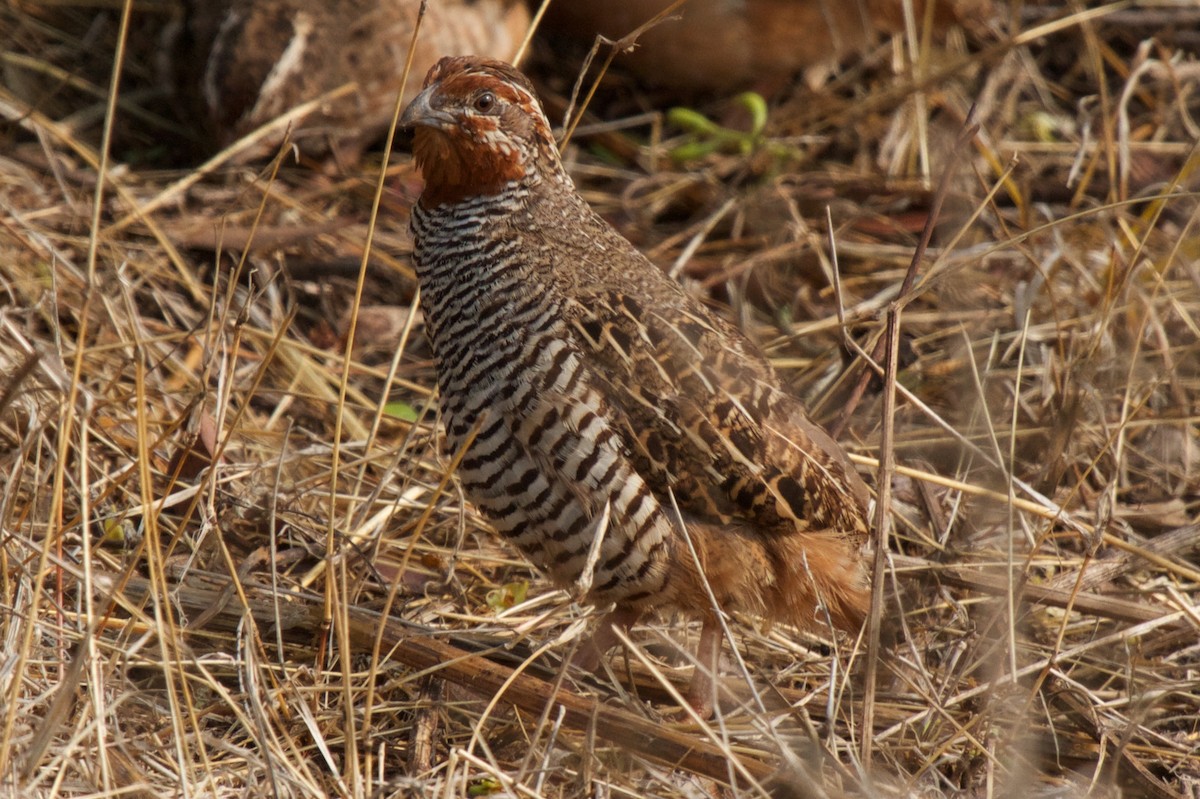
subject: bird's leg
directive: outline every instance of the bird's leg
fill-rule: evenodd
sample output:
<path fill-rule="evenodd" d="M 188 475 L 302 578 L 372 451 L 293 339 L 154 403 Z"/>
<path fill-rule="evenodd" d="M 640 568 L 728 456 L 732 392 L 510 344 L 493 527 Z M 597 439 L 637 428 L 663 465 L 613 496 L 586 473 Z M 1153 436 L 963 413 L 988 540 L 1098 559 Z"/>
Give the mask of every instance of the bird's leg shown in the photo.
<path fill-rule="evenodd" d="M 696 655 L 697 662 L 686 698 L 693 710 L 704 720 L 712 715 L 717 699 L 716 690 L 718 683 L 718 669 L 723 636 L 719 620 L 714 617 L 704 617 Z"/>
<path fill-rule="evenodd" d="M 571 660 L 572 664 L 583 670 L 594 673 L 598 671 L 604 654 L 621 640 L 616 630 L 626 633 L 641 616 L 641 611 L 625 608 L 616 608 L 602 618 L 595 632 L 584 640 Z"/>

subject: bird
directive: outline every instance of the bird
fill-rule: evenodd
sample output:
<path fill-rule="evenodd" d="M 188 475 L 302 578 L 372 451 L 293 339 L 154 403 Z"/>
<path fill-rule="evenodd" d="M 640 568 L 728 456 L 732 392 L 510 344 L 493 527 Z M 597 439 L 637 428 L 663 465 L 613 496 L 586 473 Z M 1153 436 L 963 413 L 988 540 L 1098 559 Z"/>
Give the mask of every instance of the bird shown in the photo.
<path fill-rule="evenodd" d="M 564 167 L 549 123 L 528 77 L 506 62 L 475 56 L 447 56 L 434 64 L 400 122 L 413 130 L 412 153 L 425 183 L 409 217 L 423 322 L 433 352 L 446 450 L 459 458 L 458 475 L 466 495 L 489 523 L 552 581 L 607 612 L 575 660 L 592 669 L 623 632 L 649 612 L 677 611 L 702 621 L 696 663 L 685 700 L 702 715 L 713 712 L 724 611 L 813 630 L 860 630 L 870 602 L 863 552 L 869 538 L 869 491 L 838 444 L 808 418 L 800 401 L 785 391 L 768 360 L 740 329 L 687 292 L 586 204 Z"/>
<path fill-rule="evenodd" d="M 342 88 L 339 95 L 328 99 L 287 130 L 263 139 L 239 158 L 252 159 L 274 154 L 286 136 L 304 155 L 352 166 L 365 148 L 384 136 L 391 124 L 409 50 L 413 46 L 413 75 L 427 71 L 442 53 L 470 49 L 496 57 L 513 57 L 524 37 L 531 16 L 520 0 L 448 0 L 430 4 L 421 24 L 421 37 L 412 42 L 421 0 L 184 0 L 182 11 L 170 33 L 172 59 L 164 59 L 163 69 L 170 77 L 182 102 L 195 111 L 188 116 L 202 121 L 213 144 L 224 147 L 297 106 Z"/>
<path fill-rule="evenodd" d="M 622 56 L 621 63 L 645 82 L 678 92 L 723 93 L 755 85 L 764 95 L 783 88 L 798 71 L 803 73 L 808 84 L 814 88 L 824 83 L 841 61 L 866 52 L 878 39 L 905 31 L 905 5 L 909 4 L 919 31 L 929 10 L 932 35 L 942 39 L 951 25 L 985 19 L 991 14 L 991 0 L 937 0 L 933 3 L 890 0 L 690 0 L 664 20 L 638 37 L 638 47 Z M 546 30 L 556 38 L 567 38 L 589 47 L 599 34 L 617 40 L 670 6 L 672 0 L 608 0 L 602 4 L 585 0 L 563 0 L 550 4 L 545 21 Z"/>

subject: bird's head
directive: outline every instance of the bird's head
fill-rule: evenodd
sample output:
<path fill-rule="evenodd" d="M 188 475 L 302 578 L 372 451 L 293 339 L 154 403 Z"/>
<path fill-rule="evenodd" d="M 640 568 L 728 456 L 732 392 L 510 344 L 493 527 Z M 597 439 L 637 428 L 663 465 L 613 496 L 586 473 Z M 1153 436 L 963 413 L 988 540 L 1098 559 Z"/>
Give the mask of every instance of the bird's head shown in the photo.
<path fill-rule="evenodd" d="M 498 192 L 503 185 L 538 169 L 558 169 L 558 156 L 550 127 L 528 79 L 512 66 L 500 61 L 473 56 L 444 57 L 428 72 L 422 90 L 404 110 L 399 124 L 414 129 L 413 152 L 426 184 L 421 203 L 434 206 Z"/>

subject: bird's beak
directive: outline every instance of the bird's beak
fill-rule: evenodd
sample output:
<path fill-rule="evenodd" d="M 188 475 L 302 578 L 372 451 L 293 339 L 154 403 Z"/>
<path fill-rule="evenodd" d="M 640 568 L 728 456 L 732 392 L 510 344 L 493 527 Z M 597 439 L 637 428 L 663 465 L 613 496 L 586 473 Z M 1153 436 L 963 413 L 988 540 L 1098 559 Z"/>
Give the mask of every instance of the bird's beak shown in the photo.
<path fill-rule="evenodd" d="M 454 119 L 448 112 L 433 107 L 430 101 L 437 84 L 425 88 L 411 101 L 404 111 L 399 121 L 399 125 L 404 128 L 410 128 L 420 126 L 438 128 L 444 128 L 454 124 Z"/>

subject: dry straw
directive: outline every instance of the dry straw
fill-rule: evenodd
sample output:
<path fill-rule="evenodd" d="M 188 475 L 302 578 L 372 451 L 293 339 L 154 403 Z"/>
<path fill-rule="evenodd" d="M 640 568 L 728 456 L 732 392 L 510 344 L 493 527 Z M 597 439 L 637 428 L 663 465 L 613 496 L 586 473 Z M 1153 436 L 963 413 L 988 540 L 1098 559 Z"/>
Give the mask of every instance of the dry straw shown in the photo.
<path fill-rule="evenodd" d="M 769 146 L 675 165 L 668 156 L 683 137 L 635 115 L 588 77 L 585 109 L 565 97 L 572 69 L 542 52 L 527 60 L 557 114 L 572 109 L 571 165 L 589 200 L 691 286 L 726 302 L 824 424 L 836 425 L 881 497 L 876 622 L 862 641 L 823 641 L 742 620 L 731 623 L 746 669 L 728 668 L 725 711 L 709 723 L 672 717 L 690 669 L 677 645 L 693 631 L 676 619 L 639 627 L 603 677 L 583 678 L 560 669 L 591 619 L 494 538 L 460 494 L 435 428 L 432 370 L 419 332 L 405 226 L 415 178 L 406 154 L 340 179 L 294 165 L 290 151 L 258 169 L 228 166 L 239 145 L 192 169 L 139 167 L 156 140 L 161 97 L 141 90 L 155 57 L 146 34 L 161 10 L 36 9 L 11 2 L 2 11 L 5 80 L 0 93 L 0 607 L 0 796 L 529 797 L 1194 795 L 1200 788 L 1200 256 L 1196 193 L 1200 107 L 1193 11 L 1115 2 L 1080 11 L 1047 3 L 997 11 L 989 28 L 934 43 L 912 15 L 906 39 L 880 48 L 820 90 L 796 89 L 770 109 Z M 349 309 L 358 308 L 356 346 L 345 349 Z M 973 101 L 979 130 L 959 138 Z M 913 261 L 926 220 L 933 238 Z"/>

